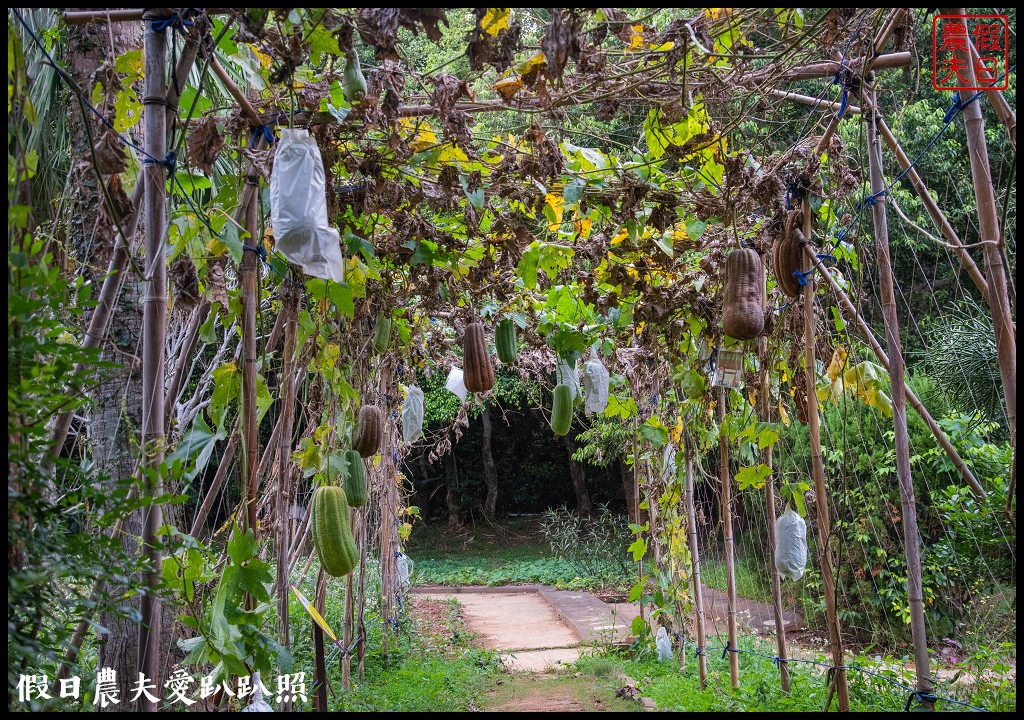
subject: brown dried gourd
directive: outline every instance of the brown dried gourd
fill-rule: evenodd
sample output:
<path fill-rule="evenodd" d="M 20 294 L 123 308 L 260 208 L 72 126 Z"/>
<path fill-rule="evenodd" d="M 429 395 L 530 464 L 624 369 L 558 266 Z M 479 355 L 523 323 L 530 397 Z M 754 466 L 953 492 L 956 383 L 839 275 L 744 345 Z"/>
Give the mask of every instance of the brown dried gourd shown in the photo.
<path fill-rule="evenodd" d="M 474 322 L 467 325 L 464 340 L 464 383 L 467 389 L 472 392 L 485 392 L 493 388 L 495 380 L 493 366 L 488 354 L 483 324 Z"/>
<path fill-rule="evenodd" d="M 799 210 L 793 210 L 788 213 L 785 223 L 783 236 L 776 241 L 773 250 L 772 264 L 778 287 L 788 297 L 795 298 L 799 295 L 801 286 L 796 273 L 801 271 L 803 266 L 803 245 L 805 240 L 801 227 L 803 220 L 803 213 Z"/>
<path fill-rule="evenodd" d="M 762 261 L 757 251 L 749 248 L 734 249 L 726 258 L 723 310 L 723 327 L 726 335 L 739 340 L 749 340 L 757 337 L 764 329 L 765 288 Z"/>
<path fill-rule="evenodd" d="M 383 414 L 380 408 L 370 405 L 365 405 L 359 408 L 357 416 L 357 423 L 353 439 L 352 447 L 364 458 L 370 458 L 379 451 L 383 444 Z"/>

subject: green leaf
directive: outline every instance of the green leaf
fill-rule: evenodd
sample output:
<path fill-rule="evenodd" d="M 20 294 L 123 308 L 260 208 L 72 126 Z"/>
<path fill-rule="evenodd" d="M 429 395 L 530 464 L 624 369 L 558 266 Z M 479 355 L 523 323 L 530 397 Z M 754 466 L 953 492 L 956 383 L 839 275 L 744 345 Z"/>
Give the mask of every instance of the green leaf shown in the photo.
<path fill-rule="evenodd" d="M 240 264 L 243 256 L 243 243 L 238 230 L 234 223 L 228 222 L 224 227 L 219 236 L 220 241 L 226 246 L 232 258 L 236 264 Z"/>
<path fill-rule="evenodd" d="M 649 441 L 655 448 L 659 448 L 663 446 L 667 440 L 668 436 L 667 428 L 652 426 L 649 421 L 640 426 L 639 431 L 639 435 L 641 439 Z"/>
<path fill-rule="evenodd" d="M 327 295 L 341 313 L 350 318 L 354 317 L 354 301 L 352 287 L 346 282 L 339 282 L 327 281 Z"/>
<path fill-rule="evenodd" d="M 761 464 L 754 466 L 742 467 L 737 473 L 735 477 L 741 491 L 751 488 L 760 489 L 764 487 L 767 479 L 771 472 L 771 468 L 765 464 Z"/>
<path fill-rule="evenodd" d="M 643 556 L 644 556 L 647 550 L 647 543 L 645 539 L 639 536 L 627 549 L 627 552 L 632 553 L 633 560 L 638 563 Z"/>
<path fill-rule="evenodd" d="M 337 57 L 342 55 L 342 52 L 335 37 L 331 32 L 324 28 L 322 24 L 318 24 L 309 35 L 310 57 L 310 64 L 314 65 L 318 65 L 324 53 Z"/>
<path fill-rule="evenodd" d="M 575 205 L 581 199 L 586 182 L 579 178 L 575 178 L 565 186 L 563 193 L 563 197 L 566 205 Z"/>
<path fill-rule="evenodd" d="M 644 634 L 647 629 L 647 624 L 643 617 L 638 615 L 631 621 L 631 633 L 635 636 L 640 636 Z"/>
<path fill-rule="evenodd" d="M 255 558 L 258 552 L 258 545 L 255 539 L 253 530 L 250 528 L 243 534 L 236 525 L 231 537 L 228 542 L 228 553 L 232 563 L 235 565 L 241 565 Z"/>
<path fill-rule="evenodd" d="M 687 236 L 692 240 L 695 241 L 699 240 L 708 224 L 698 219 L 690 219 L 685 221 L 685 227 Z"/>

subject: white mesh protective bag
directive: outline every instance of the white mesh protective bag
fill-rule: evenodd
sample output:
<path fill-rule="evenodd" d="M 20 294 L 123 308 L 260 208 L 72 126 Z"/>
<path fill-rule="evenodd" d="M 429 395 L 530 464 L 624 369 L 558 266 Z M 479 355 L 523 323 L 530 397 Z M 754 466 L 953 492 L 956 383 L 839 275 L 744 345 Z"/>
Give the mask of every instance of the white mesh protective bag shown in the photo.
<path fill-rule="evenodd" d="M 666 627 L 660 627 L 656 636 L 656 648 L 658 660 L 662 662 L 670 661 L 674 659 L 671 642 Z"/>
<path fill-rule="evenodd" d="M 807 554 L 806 522 L 795 511 L 789 509 L 776 520 L 776 540 L 775 565 L 782 579 L 799 580 L 806 570 Z"/>
<path fill-rule="evenodd" d="M 408 388 L 401 412 L 403 439 L 407 444 L 411 444 L 421 435 L 424 415 L 424 393 L 417 385 L 412 385 Z"/>
<path fill-rule="evenodd" d="M 556 384 L 565 384 L 569 385 L 574 403 L 581 394 L 579 376 L 577 371 L 576 364 L 571 365 L 559 355 L 557 358 L 556 369 Z"/>
<path fill-rule="evenodd" d="M 324 170 L 319 148 L 306 129 L 284 129 L 275 156 L 270 186 L 271 219 L 277 250 L 290 262 L 300 265 L 308 275 L 339 282 L 343 280 L 344 259 L 341 251 L 339 234 L 328 222 Z"/>
<path fill-rule="evenodd" d="M 262 691 L 263 687 L 261 682 L 260 671 L 255 671 L 253 675 L 253 682 L 254 690 L 251 702 L 240 711 L 243 712 L 274 712 L 273 708 L 266 702 L 264 695 Z"/>
<path fill-rule="evenodd" d="M 603 413 L 608 406 L 609 372 L 597 357 L 596 353 L 592 351 L 590 359 L 584 364 L 582 382 L 585 393 L 585 404 L 584 411 L 587 416 L 596 413 Z"/>
<path fill-rule="evenodd" d="M 460 398 L 460 402 L 465 402 L 468 391 L 464 383 L 464 374 L 462 369 L 454 365 L 449 373 L 445 384 L 445 388 Z"/>

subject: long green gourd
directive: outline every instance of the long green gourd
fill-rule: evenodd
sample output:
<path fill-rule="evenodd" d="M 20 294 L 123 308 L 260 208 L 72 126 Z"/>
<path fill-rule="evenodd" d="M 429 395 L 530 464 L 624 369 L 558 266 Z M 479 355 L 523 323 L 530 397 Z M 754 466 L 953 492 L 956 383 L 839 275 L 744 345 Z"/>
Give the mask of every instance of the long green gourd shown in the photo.
<path fill-rule="evenodd" d="M 500 361 L 505 364 L 514 364 L 517 358 L 517 342 L 515 325 L 512 320 L 506 319 L 498 324 L 495 335 L 497 353 Z"/>
<path fill-rule="evenodd" d="M 345 97 L 349 102 L 358 102 L 365 98 L 367 91 L 367 85 L 366 80 L 361 70 L 359 58 L 355 49 L 353 49 L 350 57 L 346 58 L 346 64 L 343 73 L 343 84 L 342 86 Z"/>
<path fill-rule="evenodd" d="M 350 528 L 349 515 L 350 510 L 344 489 L 333 486 L 323 486 L 315 492 L 312 503 L 312 532 L 314 543 L 321 565 L 326 573 L 334 577 L 343 577 L 352 571 L 359 559 L 359 553 Z"/>
<path fill-rule="evenodd" d="M 382 313 L 377 317 L 375 330 L 373 338 L 373 346 L 374 352 L 378 355 L 385 353 L 389 346 L 392 327 L 392 319 L 389 315 Z"/>
<path fill-rule="evenodd" d="M 365 470 L 361 456 L 356 450 L 350 450 L 345 453 L 345 458 L 347 462 L 344 479 L 344 489 L 347 500 L 349 506 L 355 508 L 365 505 L 368 500 L 368 489 L 366 481 Z"/>
<path fill-rule="evenodd" d="M 563 383 L 555 386 L 553 394 L 553 403 L 550 422 L 551 428 L 555 435 L 562 436 L 568 433 L 572 423 L 572 414 L 573 400 L 572 391 L 569 385 Z"/>

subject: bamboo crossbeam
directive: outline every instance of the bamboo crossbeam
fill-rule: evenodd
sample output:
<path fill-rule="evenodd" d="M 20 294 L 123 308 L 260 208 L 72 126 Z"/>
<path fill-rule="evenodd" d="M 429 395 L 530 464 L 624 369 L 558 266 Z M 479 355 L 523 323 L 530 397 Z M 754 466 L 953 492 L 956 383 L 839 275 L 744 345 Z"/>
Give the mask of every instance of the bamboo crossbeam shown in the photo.
<path fill-rule="evenodd" d="M 87 11 L 64 11 L 63 16 L 65 23 L 72 25 L 79 25 L 94 22 L 115 22 L 138 21 L 143 20 L 145 9 L 141 8 L 137 9 L 123 8 L 121 9 L 114 9 Z M 225 8 L 204 8 L 203 11 L 208 15 L 218 15 L 229 14 L 233 9 Z"/>
<path fill-rule="evenodd" d="M 985 96 L 989 101 L 1000 120 L 1006 128 L 1013 148 L 1016 149 L 1016 118 L 1015 113 L 1005 98 L 1002 91 L 997 89 L 990 89 L 985 91 Z M 971 57 L 973 62 L 978 62 L 980 58 L 979 54 L 973 42 L 968 38 L 969 45 L 971 52 Z"/>
<path fill-rule="evenodd" d="M 895 29 L 900 16 L 906 12 L 906 8 L 896 8 L 891 11 L 873 44 L 874 51 L 876 55 L 881 53 Z"/>
<path fill-rule="evenodd" d="M 840 67 L 840 62 L 834 60 L 790 69 L 781 76 L 783 80 L 789 82 L 834 76 Z M 912 53 L 907 51 L 875 56 L 870 62 L 870 69 L 882 70 L 908 67 L 912 61 Z M 857 68 L 864 66 L 865 58 L 858 58 L 845 62 L 846 67 Z"/>
<path fill-rule="evenodd" d="M 816 106 L 822 109 L 838 112 L 841 108 L 841 104 L 836 102 L 817 98 L 795 92 L 787 91 L 775 88 L 768 88 L 766 92 L 777 97 L 808 105 Z M 856 114 L 861 114 L 862 110 L 859 106 L 853 105 L 848 105 L 845 110 L 845 113 Z"/>

